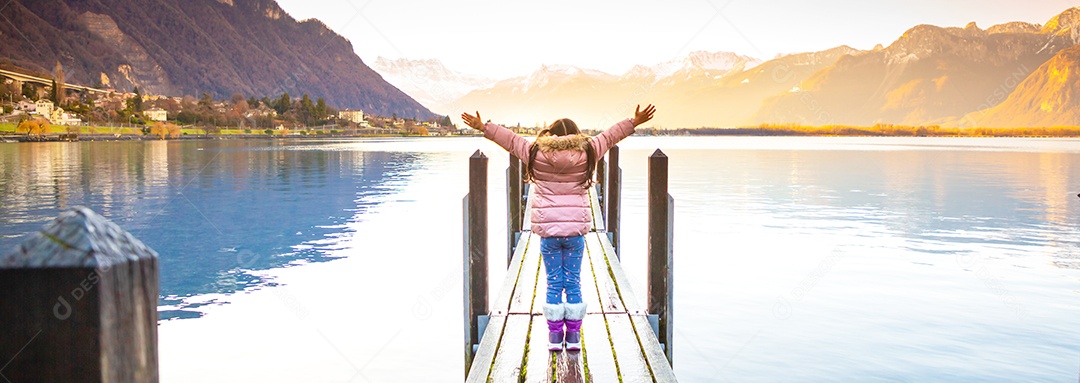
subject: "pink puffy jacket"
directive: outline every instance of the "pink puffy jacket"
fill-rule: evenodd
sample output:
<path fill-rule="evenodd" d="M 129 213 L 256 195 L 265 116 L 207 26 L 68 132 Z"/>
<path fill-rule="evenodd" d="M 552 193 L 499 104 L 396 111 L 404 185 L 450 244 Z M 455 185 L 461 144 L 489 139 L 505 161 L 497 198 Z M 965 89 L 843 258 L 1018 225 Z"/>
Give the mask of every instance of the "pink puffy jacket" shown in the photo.
<path fill-rule="evenodd" d="M 598 159 L 619 141 L 634 133 L 634 125 L 631 119 L 625 119 L 593 138 L 585 135 L 553 136 L 538 137 L 536 141 L 539 148 L 534 165 L 534 198 L 532 202 L 531 231 L 542 237 L 559 237 L 583 235 L 592 229 L 592 217 L 587 189 L 581 183 L 587 169 L 587 157 L 584 145 L 591 145 Z M 531 143 L 524 138 L 497 124 L 487 123 L 485 127 L 485 137 L 493 141 L 524 162 L 528 161 Z"/>

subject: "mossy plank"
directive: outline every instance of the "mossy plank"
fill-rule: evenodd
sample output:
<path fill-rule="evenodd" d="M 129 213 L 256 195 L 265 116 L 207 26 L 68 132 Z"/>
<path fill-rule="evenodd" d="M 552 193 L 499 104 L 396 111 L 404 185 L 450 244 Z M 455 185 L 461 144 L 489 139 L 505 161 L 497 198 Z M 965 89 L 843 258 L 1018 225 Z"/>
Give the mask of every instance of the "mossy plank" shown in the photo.
<path fill-rule="evenodd" d="M 487 327 L 475 355 L 466 380 L 468 382 L 486 382 L 494 361 L 495 355 L 501 339 L 506 321 L 506 315 L 490 316 Z"/>
<path fill-rule="evenodd" d="M 514 289 L 521 275 L 522 265 L 527 251 L 530 246 L 539 246 L 539 238 L 525 231 L 520 238 L 503 282 L 499 292 L 498 298 L 492 303 L 491 312 L 492 315 L 506 315 L 509 311 L 510 303 L 514 293 Z"/>
<path fill-rule="evenodd" d="M 647 362 L 654 376 L 656 382 L 661 383 L 676 382 L 676 378 L 673 371 L 672 367 L 668 361 L 653 330 L 647 319 L 644 315 L 629 315 L 630 318 Z"/>
<path fill-rule="evenodd" d="M 627 313 L 638 314 L 644 313 L 644 305 L 638 302 L 627 277 L 618 258 L 616 256 L 612 246 L 605 236 L 597 235 L 597 239 L 600 244 L 606 258 L 608 268 L 621 298 L 622 309 Z"/>
<path fill-rule="evenodd" d="M 536 286 L 542 273 L 539 241 L 539 237 L 537 237 L 529 242 L 533 244 L 526 250 L 520 274 L 515 285 L 509 307 L 509 313 L 514 314 L 532 314 L 533 299 L 536 293 Z"/>
<path fill-rule="evenodd" d="M 583 322 L 582 331 L 583 341 L 583 358 L 588 367 L 588 380 L 594 382 L 612 382 L 617 381 L 617 370 L 605 320 L 603 314 L 588 314 Z"/>
<path fill-rule="evenodd" d="M 629 316 L 623 312 L 619 314 L 604 314 L 610 333 L 610 337 L 622 383 L 652 382 L 653 378 L 640 346 L 638 338 L 630 322 Z"/>
<path fill-rule="evenodd" d="M 529 340 L 529 350 L 526 356 L 524 382 L 551 382 L 553 359 L 553 353 L 547 349 L 548 343 L 548 329 L 546 321 L 543 316 L 538 316 L 533 314 Z"/>
<path fill-rule="evenodd" d="M 505 327 L 496 352 L 494 361 L 488 380 L 495 382 L 518 382 L 522 376 L 527 348 L 531 315 L 512 314 L 507 316 Z"/>
<path fill-rule="evenodd" d="M 602 242 L 606 242 L 606 237 L 602 238 L 596 233 L 591 233 L 586 236 L 586 245 L 590 262 L 592 263 L 597 291 L 601 306 L 601 311 L 605 313 L 625 313 L 625 311 L 622 298 L 609 270 L 609 262 L 603 250 Z"/>
<path fill-rule="evenodd" d="M 592 259 L 593 255 L 589 250 L 587 245 L 586 247 L 585 258 L 582 263 L 581 280 L 582 299 L 587 305 L 587 313 L 602 313 L 602 305 L 599 298 L 595 276 Z"/>

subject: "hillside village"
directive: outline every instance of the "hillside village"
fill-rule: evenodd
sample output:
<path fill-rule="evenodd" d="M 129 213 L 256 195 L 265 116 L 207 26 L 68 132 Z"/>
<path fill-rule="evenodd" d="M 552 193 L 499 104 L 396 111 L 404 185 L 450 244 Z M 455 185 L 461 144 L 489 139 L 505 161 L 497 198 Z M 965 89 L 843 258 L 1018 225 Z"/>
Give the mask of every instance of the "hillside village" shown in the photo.
<path fill-rule="evenodd" d="M 7 69 L 0 73 L 4 78 L 0 91 L 3 109 L 0 120 L 20 126 L 41 126 L 48 127 L 33 131 L 25 127 L 16 133 L 39 134 L 70 132 L 94 133 L 102 128 L 127 128 L 150 134 L 155 126 L 178 132 L 198 130 L 204 134 L 219 134 L 223 132 L 271 135 L 420 135 L 424 136 L 470 134 L 466 130 L 458 131 L 447 117 L 422 121 L 416 119 L 374 115 L 352 109 L 338 109 L 329 105 L 320 97 L 314 100 L 306 94 L 295 97 L 286 92 L 276 97 L 245 97 L 237 92 L 227 99 L 216 100 L 204 92 L 200 98 L 142 94 L 138 87 L 126 92 L 114 89 L 74 86 L 62 83 L 64 76 L 59 62 L 49 84 L 34 80 L 46 76 L 21 75 Z"/>

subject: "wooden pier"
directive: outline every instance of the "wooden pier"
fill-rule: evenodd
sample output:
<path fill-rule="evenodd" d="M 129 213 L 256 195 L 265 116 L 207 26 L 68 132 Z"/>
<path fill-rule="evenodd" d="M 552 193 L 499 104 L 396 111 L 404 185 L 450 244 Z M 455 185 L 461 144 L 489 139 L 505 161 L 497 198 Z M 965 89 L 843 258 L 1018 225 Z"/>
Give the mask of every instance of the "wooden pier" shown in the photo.
<path fill-rule="evenodd" d="M 666 189 L 666 157 L 659 151 L 650 158 L 650 164 L 662 156 L 664 169 L 661 175 L 650 166 L 650 175 L 665 178 L 663 184 L 649 183 L 665 196 L 663 210 L 655 212 L 658 217 L 663 214 L 663 222 L 650 222 L 650 233 L 667 233 L 663 238 L 655 238 L 656 255 L 665 259 L 654 259 L 650 240 L 650 264 L 665 268 L 658 273 L 650 272 L 649 305 L 641 305 L 635 297 L 612 242 L 618 233 L 606 230 L 618 219 L 618 199 L 602 203 L 603 191 L 610 197 L 617 196 L 620 182 L 617 147 L 611 161 L 600 166 L 600 185 L 590 191 L 594 229 L 585 235 L 586 245 L 581 274 L 582 297 L 588 306 L 582 329 L 583 346 L 581 351 L 547 351 L 548 328 L 542 310 L 547 285 L 540 253 L 540 237 L 529 231 L 529 199 L 521 197 L 525 188 L 520 185 L 522 165 L 512 155 L 508 178 L 508 220 L 511 257 L 496 300 L 487 305 L 486 269 L 486 244 L 486 234 L 475 230 L 482 227 L 486 230 L 486 208 L 474 205 L 486 197 L 486 167 L 487 158 L 477 151 L 470 160 L 471 179 L 470 193 L 465 202 L 465 256 L 466 374 L 469 382 L 676 382 L 671 362 L 671 212 L 672 203 Z"/>

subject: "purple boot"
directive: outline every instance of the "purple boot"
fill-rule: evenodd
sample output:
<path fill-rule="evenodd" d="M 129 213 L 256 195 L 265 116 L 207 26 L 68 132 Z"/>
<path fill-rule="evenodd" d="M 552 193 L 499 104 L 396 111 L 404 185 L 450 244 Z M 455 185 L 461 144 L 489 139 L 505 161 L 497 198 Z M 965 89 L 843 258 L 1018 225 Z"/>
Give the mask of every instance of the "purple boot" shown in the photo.
<path fill-rule="evenodd" d="M 548 349 L 551 351 L 561 351 L 563 348 L 564 334 L 564 323 L 565 309 L 562 304 L 545 304 L 543 309 L 549 328 L 549 345 Z"/>
<path fill-rule="evenodd" d="M 572 351 L 581 350 L 581 326 L 586 313 L 586 303 L 580 303 L 574 304 L 565 302 L 564 306 L 566 307 L 565 320 L 566 333 L 565 335 L 566 349 Z"/>

